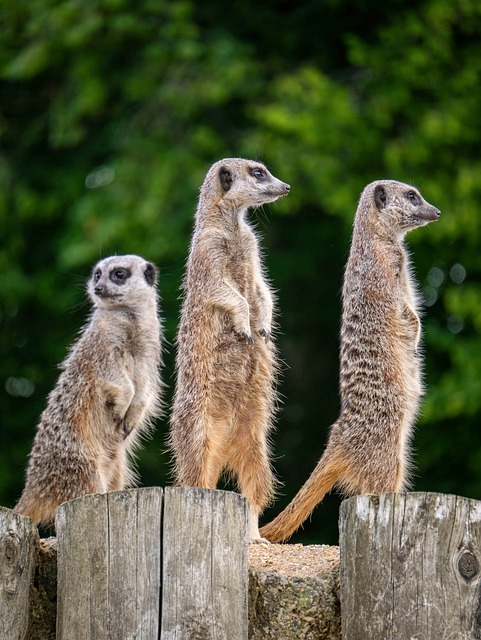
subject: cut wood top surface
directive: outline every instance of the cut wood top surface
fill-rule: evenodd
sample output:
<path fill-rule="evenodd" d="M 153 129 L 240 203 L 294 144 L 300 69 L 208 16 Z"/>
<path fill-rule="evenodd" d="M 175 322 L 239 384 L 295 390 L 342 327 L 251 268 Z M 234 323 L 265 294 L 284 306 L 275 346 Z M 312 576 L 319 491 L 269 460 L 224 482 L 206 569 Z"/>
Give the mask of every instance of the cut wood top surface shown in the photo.
<path fill-rule="evenodd" d="M 249 563 L 252 568 L 261 568 L 273 570 L 282 575 L 303 578 L 312 577 L 331 570 L 339 564 L 339 547 L 335 546 L 321 545 L 283 544 L 249 544 Z"/>
<path fill-rule="evenodd" d="M 273 570 L 282 575 L 304 578 L 318 575 L 330 570 L 339 565 L 339 547 L 326 545 L 278 544 L 250 544 L 249 549 L 249 565 L 253 568 L 260 568 Z M 40 550 L 49 557 L 56 556 L 56 538 L 40 539 Z"/>

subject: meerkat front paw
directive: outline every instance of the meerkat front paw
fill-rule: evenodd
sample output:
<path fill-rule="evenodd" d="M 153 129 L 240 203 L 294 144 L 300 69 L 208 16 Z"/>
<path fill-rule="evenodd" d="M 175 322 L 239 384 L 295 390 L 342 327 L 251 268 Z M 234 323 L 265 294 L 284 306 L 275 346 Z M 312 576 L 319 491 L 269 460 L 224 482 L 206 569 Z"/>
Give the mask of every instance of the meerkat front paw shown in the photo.
<path fill-rule="evenodd" d="M 126 422 L 124 417 L 116 415 L 115 417 L 114 415 L 115 430 L 119 437 L 123 440 L 127 438 L 131 432 L 135 427 L 135 425 Z"/>
<path fill-rule="evenodd" d="M 145 412 L 144 405 L 135 403 L 130 405 L 122 421 L 122 426 L 124 434 L 124 437 L 127 437 L 134 429 L 139 427 L 144 419 Z"/>
<path fill-rule="evenodd" d="M 264 337 L 266 342 L 270 340 L 272 328 L 273 309 L 272 298 L 269 292 L 265 290 L 259 290 L 257 301 L 256 300 L 258 313 L 257 320 L 258 334 Z"/>
<path fill-rule="evenodd" d="M 248 306 L 246 313 L 240 313 L 233 316 L 233 329 L 234 333 L 244 340 L 249 344 L 253 344 L 253 339 L 250 324 L 250 315 L 248 312 Z"/>
<path fill-rule="evenodd" d="M 125 439 L 127 438 L 136 426 L 123 420 L 120 425 L 122 429 L 123 437 Z"/>
<path fill-rule="evenodd" d="M 253 337 L 250 332 L 242 331 L 238 331 L 234 329 L 234 331 L 235 335 L 239 337 L 239 339 L 243 340 L 244 341 L 249 345 L 253 345 L 254 341 Z"/>
<path fill-rule="evenodd" d="M 246 341 L 250 346 L 254 342 L 250 326 L 250 321 L 249 314 L 239 314 L 233 318 L 233 330 L 236 335 L 241 339 Z"/>
<path fill-rule="evenodd" d="M 261 328 L 260 330 L 259 328 L 259 335 L 260 335 L 264 338 L 266 343 L 270 341 L 271 336 L 271 332 L 270 329 L 265 328 Z"/>

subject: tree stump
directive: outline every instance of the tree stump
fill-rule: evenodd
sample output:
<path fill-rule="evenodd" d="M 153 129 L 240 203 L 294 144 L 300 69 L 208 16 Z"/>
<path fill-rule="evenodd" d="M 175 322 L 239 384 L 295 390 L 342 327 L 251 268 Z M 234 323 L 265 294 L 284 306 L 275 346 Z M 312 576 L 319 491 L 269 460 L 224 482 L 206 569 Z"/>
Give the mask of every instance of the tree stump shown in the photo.
<path fill-rule="evenodd" d="M 38 541 L 38 531 L 29 518 L 18 515 L 9 510 L 0 507 L 0 636 L 2 640 L 24 640 L 29 622 L 29 613 L 30 589 L 34 567 L 35 552 Z"/>
<path fill-rule="evenodd" d="M 384 640 L 396 638 L 403 640 L 431 640 L 481 638 L 481 502 L 451 495 L 427 493 L 387 494 L 379 496 L 356 496 L 342 503 L 340 515 L 341 582 L 341 608 L 343 640 Z"/>
<path fill-rule="evenodd" d="M 249 546 L 249 640 L 341 640 L 341 622 L 339 596 L 339 547 L 292 544 L 260 544 Z"/>

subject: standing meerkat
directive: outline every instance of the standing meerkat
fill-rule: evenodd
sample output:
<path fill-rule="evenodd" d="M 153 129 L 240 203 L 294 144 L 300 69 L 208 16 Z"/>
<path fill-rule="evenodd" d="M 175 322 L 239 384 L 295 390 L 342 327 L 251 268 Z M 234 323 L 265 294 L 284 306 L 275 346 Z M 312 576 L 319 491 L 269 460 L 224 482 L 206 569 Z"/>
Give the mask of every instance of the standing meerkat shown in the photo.
<path fill-rule="evenodd" d="M 107 257 L 95 266 L 88 285 L 88 295 L 94 307 L 89 320 L 61 366 L 62 371 L 55 387 L 48 397 L 47 407 L 41 415 L 29 460 L 25 489 L 13 511 L 30 517 L 36 524 L 48 524 L 53 521 L 57 507 L 63 502 L 88 494 L 122 490 L 136 480 L 129 459 L 139 444 L 140 439 L 149 432 L 153 419 L 159 415 L 161 384 L 159 374 L 161 359 L 161 335 L 156 288 L 157 271 L 153 264 L 136 255 Z"/>
<path fill-rule="evenodd" d="M 173 454 L 175 479 L 179 485 L 215 489 L 223 470 L 236 476 L 240 491 L 249 501 L 250 513 L 249 536 L 252 541 L 259 538 L 258 515 L 273 496 L 274 478 L 270 467 L 267 441 L 274 412 L 276 363 L 274 346 L 270 340 L 272 328 L 273 296 L 263 272 L 257 238 L 246 218 L 247 209 L 272 202 L 289 193 L 289 185 L 277 179 L 259 162 L 234 158 L 217 162 L 210 169 L 201 188 L 183 287 L 184 295 L 177 341 L 177 378 L 172 413 L 169 445 Z"/>
<path fill-rule="evenodd" d="M 285 510 L 261 530 L 261 535 L 273 542 L 280 542 L 291 536 L 328 492 L 336 484 L 347 494 L 372 494 L 403 491 L 408 485 L 409 449 L 411 433 L 422 392 L 420 342 L 421 327 L 418 312 L 419 302 L 407 252 L 403 240 L 406 233 L 438 219 L 440 211 L 425 201 L 414 187 L 395 181 L 378 181 L 370 184 L 363 190 L 355 218 L 351 249 L 344 276 L 340 356 L 340 381 L 341 413 L 331 430 L 325 451 L 308 480 Z"/>

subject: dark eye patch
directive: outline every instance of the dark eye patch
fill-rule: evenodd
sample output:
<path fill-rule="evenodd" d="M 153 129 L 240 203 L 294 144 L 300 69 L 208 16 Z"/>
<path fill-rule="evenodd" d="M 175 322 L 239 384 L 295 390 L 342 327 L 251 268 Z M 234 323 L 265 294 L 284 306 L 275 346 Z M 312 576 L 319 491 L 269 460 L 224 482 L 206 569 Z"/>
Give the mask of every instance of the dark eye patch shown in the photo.
<path fill-rule="evenodd" d="M 407 193 L 407 197 L 412 203 L 416 205 L 420 204 L 420 199 L 418 195 L 413 191 L 408 191 Z"/>
<path fill-rule="evenodd" d="M 114 283 L 118 285 L 124 284 L 128 279 L 131 275 L 130 270 L 123 268 L 116 268 L 111 271 L 109 275 L 110 280 Z"/>
<path fill-rule="evenodd" d="M 250 171 L 252 176 L 257 179 L 259 180 L 263 180 L 267 178 L 265 171 L 257 167 L 258 168 L 252 168 Z"/>
<path fill-rule="evenodd" d="M 94 271 L 93 278 L 95 282 L 98 282 L 102 274 L 102 273 L 100 269 L 98 269 Z"/>

